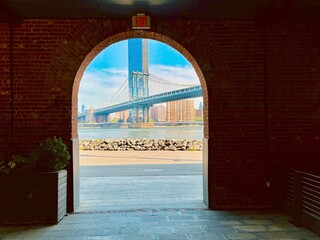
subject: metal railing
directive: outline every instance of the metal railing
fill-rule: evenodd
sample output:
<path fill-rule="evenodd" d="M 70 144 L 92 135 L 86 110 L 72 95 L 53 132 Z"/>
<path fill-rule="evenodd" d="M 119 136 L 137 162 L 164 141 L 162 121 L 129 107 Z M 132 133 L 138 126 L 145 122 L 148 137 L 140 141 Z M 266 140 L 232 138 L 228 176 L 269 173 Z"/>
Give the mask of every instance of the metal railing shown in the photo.
<path fill-rule="evenodd" d="M 279 169 L 275 172 L 274 179 L 274 196 L 275 206 L 293 218 L 293 223 L 298 226 L 306 227 L 320 235 L 320 176 L 319 176 L 301 171 L 290 169 Z"/>

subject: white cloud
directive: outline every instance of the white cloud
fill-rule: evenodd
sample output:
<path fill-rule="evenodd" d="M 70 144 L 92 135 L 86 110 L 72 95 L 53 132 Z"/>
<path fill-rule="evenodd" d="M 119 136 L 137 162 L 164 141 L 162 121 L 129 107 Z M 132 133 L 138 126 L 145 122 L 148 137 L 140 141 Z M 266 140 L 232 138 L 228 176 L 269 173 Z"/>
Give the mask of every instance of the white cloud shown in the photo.
<path fill-rule="evenodd" d="M 152 74 L 162 78 L 166 80 L 175 82 L 181 84 L 200 84 L 199 79 L 196 73 L 191 65 L 189 66 L 176 66 L 156 65 L 150 65 L 149 68 L 149 72 Z"/>
<path fill-rule="evenodd" d="M 157 65 L 150 65 L 149 68 L 149 72 L 152 74 L 162 78 L 163 79 L 181 84 L 189 84 L 193 85 L 193 84 L 197 85 L 200 84 L 199 78 L 191 65 L 187 66 L 177 66 Z M 194 105 L 197 109 L 200 103 L 200 102 L 204 102 L 202 97 L 197 97 L 199 98 L 194 98 Z"/>
<path fill-rule="evenodd" d="M 91 106 L 95 108 L 99 107 L 113 96 L 127 78 L 127 69 L 123 68 L 109 68 L 107 69 L 97 70 L 85 71 L 80 84 L 79 93 L 79 100 L 78 104 L 80 110 L 82 105 L 83 103 L 87 109 Z"/>
<path fill-rule="evenodd" d="M 87 109 L 91 106 L 97 108 L 109 100 L 117 91 L 121 86 L 126 79 L 127 81 L 127 68 L 107 68 L 105 69 L 98 69 L 87 71 L 86 70 L 81 81 L 79 92 L 79 108 L 80 110 L 83 103 Z M 169 81 L 173 81 L 179 84 L 200 84 L 199 80 L 192 66 L 177 66 L 155 65 L 149 65 L 149 71 L 150 73 L 157 76 Z M 195 106 L 198 107 L 200 101 L 202 101 L 202 98 L 196 98 L 195 101 Z"/>

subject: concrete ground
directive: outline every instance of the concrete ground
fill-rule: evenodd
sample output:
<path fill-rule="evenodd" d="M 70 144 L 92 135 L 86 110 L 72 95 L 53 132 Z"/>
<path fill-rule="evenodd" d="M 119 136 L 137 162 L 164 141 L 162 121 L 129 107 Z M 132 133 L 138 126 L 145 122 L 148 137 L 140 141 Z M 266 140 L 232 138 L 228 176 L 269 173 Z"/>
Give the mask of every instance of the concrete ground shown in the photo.
<path fill-rule="evenodd" d="M 202 202 L 201 152 L 103 152 L 81 152 L 81 204 L 75 213 L 65 216 L 57 225 L 23 226 L 0 227 L 0 239 L 51 240 L 55 239 L 66 240 L 193 240 L 233 240 L 237 239 L 308 240 L 320 240 L 320 237 L 305 229 L 296 227 L 291 224 L 287 216 L 273 211 L 213 211 L 206 209 Z"/>
<path fill-rule="evenodd" d="M 120 152 L 88 151 L 81 151 L 80 154 L 80 205 L 76 211 L 82 211 L 138 209 L 182 208 L 206 208 L 202 201 L 202 152 L 178 152 L 150 151 Z"/>

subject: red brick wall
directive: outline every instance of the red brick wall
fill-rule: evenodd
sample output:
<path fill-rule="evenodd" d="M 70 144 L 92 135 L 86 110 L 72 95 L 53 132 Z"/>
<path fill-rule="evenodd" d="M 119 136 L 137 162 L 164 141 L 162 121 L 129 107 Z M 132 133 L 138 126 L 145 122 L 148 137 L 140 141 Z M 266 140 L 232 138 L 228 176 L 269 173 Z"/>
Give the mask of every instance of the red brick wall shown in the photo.
<path fill-rule="evenodd" d="M 268 58 L 268 86 L 269 98 L 268 102 L 269 106 L 270 138 L 270 155 L 272 162 L 272 166 L 277 165 L 291 167 L 315 173 L 320 175 L 320 167 L 319 163 L 320 155 L 320 53 L 320 22 L 294 23 L 279 24 L 268 29 L 268 48 L 267 52 Z"/>
<path fill-rule="evenodd" d="M 0 140 L 0 144 L 2 152 L 6 150 L 10 144 L 11 138 L 11 113 L 10 108 L 11 110 L 10 95 L 11 95 L 10 88 L 10 47 L 9 28 L 9 24 L 1 24 L 0 33 L 0 40 L 1 38 L 0 45 L 0 117 L 1 123 L 0 132 L 1 136 Z"/>
<path fill-rule="evenodd" d="M 270 195 L 264 184 L 269 180 L 273 164 L 288 159 L 284 146 L 300 143 L 301 139 L 307 141 L 317 142 L 317 136 L 313 136 L 316 131 L 319 118 L 317 113 L 320 104 L 318 99 L 319 59 L 319 24 L 282 24 L 269 28 L 264 36 L 263 28 L 255 26 L 254 21 L 196 21 L 178 20 L 172 21 L 152 20 L 152 31 L 130 31 L 130 20 L 26 20 L 15 25 L 13 29 L 13 34 L 14 132 L 14 144 L 16 151 L 23 150 L 49 136 L 61 136 L 67 141 L 72 137 L 77 137 L 76 127 L 77 95 L 79 84 L 83 71 L 87 65 L 102 49 L 115 42 L 130 37 L 148 37 L 165 42 L 181 51 L 194 65 L 200 77 L 204 89 L 206 125 L 205 134 L 209 139 L 209 181 L 210 205 L 214 208 L 237 208 L 266 206 L 270 204 Z M 8 24 L 0 23 L 1 42 L 8 45 L 2 45 L 0 62 L 1 100 L 0 108 L 2 117 L 7 124 L 0 126 L 0 131 L 7 133 L 10 129 L 10 94 L 3 93 L 3 89 L 10 90 L 10 76 L 8 32 Z M 0 152 L 6 152 L 10 147 L 10 134 L 4 134 L 1 140 Z M 309 154 L 317 152 L 314 147 Z"/>

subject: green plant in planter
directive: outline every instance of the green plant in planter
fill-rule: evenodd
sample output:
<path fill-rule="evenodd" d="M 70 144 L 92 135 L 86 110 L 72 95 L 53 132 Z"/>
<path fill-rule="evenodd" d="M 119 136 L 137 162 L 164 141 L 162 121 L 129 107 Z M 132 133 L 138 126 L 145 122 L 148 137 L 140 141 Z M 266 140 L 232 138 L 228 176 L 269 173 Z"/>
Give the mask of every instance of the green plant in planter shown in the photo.
<path fill-rule="evenodd" d="M 0 173 L 4 173 L 6 174 L 18 172 L 29 172 L 33 168 L 31 162 L 21 155 L 13 155 L 9 161 L 6 161 L 1 159 L 0 164 Z"/>
<path fill-rule="evenodd" d="M 0 161 L 0 173 L 6 173 L 6 174 L 18 172 L 47 172 L 58 171 L 64 169 L 67 165 L 69 163 L 70 157 L 66 144 L 63 142 L 61 138 L 53 137 L 55 138 L 49 138 L 44 141 L 37 147 L 31 150 L 26 156 L 18 155 L 13 155 L 9 161 Z"/>
<path fill-rule="evenodd" d="M 32 150 L 29 155 L 30 155 L 31 163 L 35 164 L 34 165 L 34 170 L 38 172 L 43 172 L 58 171 L 64 169 L 67 165 L 69 163 L 70 157 L 67 147 L 63 142 L 61 138 L 55 138 L 50 138 L 41 143 L 40 146 Z"/>
<path fill-rule="evenodd" d="M 66 146 L 63 142 L 61 138 L 49 138 L 44 141 L 38 146 L 34 148 L 25 155 L 14 155 L 7 159 L 0 160 L 0 190 L 0 224 L 18 224 L 41 223 L 56 223 L 60 221 L 66 213 L 67 205 L 67 171 L 63 170 L 70 161 L 70 156 Z"/>

